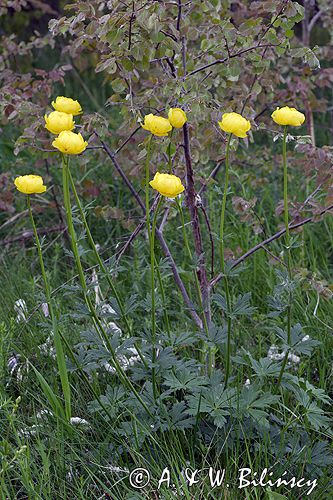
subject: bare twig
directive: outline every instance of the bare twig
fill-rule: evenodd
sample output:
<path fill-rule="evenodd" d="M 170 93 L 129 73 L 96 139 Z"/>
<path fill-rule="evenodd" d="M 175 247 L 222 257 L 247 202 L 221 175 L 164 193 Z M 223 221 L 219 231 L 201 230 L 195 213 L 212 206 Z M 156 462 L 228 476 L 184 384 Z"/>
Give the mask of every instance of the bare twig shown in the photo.
<path fill-rule="evenodd" d="M 253 247 L 232 263 L 231 270 L 239 265 L 250 256 L 268 244 L 284 235 L 286 231 L 284 228 L 265 240 Z M 316 220 L 319 217 L 325 214 L 333 209 L 333 205 L 330 205 L 322 210 L 320 213 L 308 218 L 303 220 L 298 223 L 289 225 L 289 229 L 292 230 L 296 229 Z M 210 286 L 213 287 L 223 278 L 223 273 L 219 273 L 210 283 Z"/>
<path fill-rule="evenodd" d="M 183 127 L 184 146 L 186 170 L 186 201 L 190 214 L 194 239 L 196 255 L 197 255 L 199 268 L 198 273 L 204 310 L 208 326 L 210 323 L 210 312 L 209 289 L 206 271 L 204 255 L 201 232 L 198 213 L 197 200 L 194 184 L 194 176 L 191 157 L 188 125 L 186 122 Z"/>
<path fill-rule="evenodd" d="M 264 44 L 260 45 L 257 45 L 243 49 L 231 55 L 221 59 L 218 59 L 211 63 L 209 63 L 198 68 L 192 71 L 187 74 L 187 78 L 197 73 L 205 70 L 216 65 L 225 63 L 227 61 L 232 58 L 239 57 L 248 52 L 259 49 L 260 48 L 271 48 L 281 45 L 279 44 Z"/>
<path fill-rule="evenodd" d="M 32 230 L 26 230 L 19 235 L 15 237 L 6 239 L 0 241 L 0 246 L 4 246 L 9 245 L 16 242 L 24 241 L 26 240 L 34 237 L 34 234 Z M 40 228 L 38 231 L 39 234 L 47 234 L 55 232 L 64 232 L 67 228 L 63 225 L 58 225 L 53 227 L 47 228 Z"/>
<path fill-rule="evenodd" d="M 213 238 L 211 226 L 207 212 L 203 204 L 201 204 L 200 207 L 203 213 L 204 217 L 207 227 L 211 245 L 211 279 L 213 278 L 214 272 L 214 240 Z"/>

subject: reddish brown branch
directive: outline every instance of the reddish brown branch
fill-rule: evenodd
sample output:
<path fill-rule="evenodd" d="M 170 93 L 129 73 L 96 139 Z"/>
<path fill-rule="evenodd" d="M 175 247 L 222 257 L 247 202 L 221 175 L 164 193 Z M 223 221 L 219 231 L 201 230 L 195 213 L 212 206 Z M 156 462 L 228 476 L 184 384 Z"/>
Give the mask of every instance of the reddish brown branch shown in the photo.
<path fill-rule="evenodd" d="M 254 253 L 270 243 L 275 240 L 278 239 L 285 234 L 286 230 L 282 228 L 281 230 L 252 248 L 245 253 L 239 258 L 232 263 L 231 270 L 239 265 L 250 256 L 254 254 Z M 316 219 L 321 216 L 332 210 L 333 210 L 333 205 L 330 205 L 322 210 L 320 213 L 306 219 L 298 223 L 289 225 L 289 229 L 293 230 L 303 226 L 311 222 L 315 222 Z M 210 282 L 210 286 L 213 287 L 223 278 L 223 273 L 220 273 Z"/>

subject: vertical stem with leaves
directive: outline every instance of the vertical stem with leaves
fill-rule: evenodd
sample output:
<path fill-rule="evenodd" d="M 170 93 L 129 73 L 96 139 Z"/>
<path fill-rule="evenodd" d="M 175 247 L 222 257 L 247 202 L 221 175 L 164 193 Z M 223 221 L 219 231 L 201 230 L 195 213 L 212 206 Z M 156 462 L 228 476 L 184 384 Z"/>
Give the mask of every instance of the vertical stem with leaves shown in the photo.
<path fill-rule="evenodd" d="M 283 140 L 282 145 L 283 167 L 283 174 L 284 210 L 285 235 L 286 249 L 286 262 L 288 277 L 288 293 L 287 316 L 287 341 L 289 346 L 291 342 L 291 305 L 292 299 L 290 287 L 291 287 L 292 272 L 291 263 L 290 235 L 289 228 L 288 194 L 288 180 L 287 157 L 286 147 L 287 139 L 287 126 L 284 126 Z M 275 390 L 278 391 L 280 386 L 285 368 L 288 360 L 289 350 L 287 350 L 284 357 Z"/>
<path fill-rule="evenodd" d="M 232 134 L 229 134 L 227 141 L 225 164 L 225 178 L 223 195 L 220 218 L 220 232 L 219 236 L 220 240 L 219 242 L 220 254 L 220 263 L 224 279 L 225 292 L 226 298 L 227 334 L 226 358 L 225 365 L 225 387 L 227 387 L 230 373 L 231 343 L 232 326 L 231 317 L 231 298 L 228 277 L 226 274 L 224 251 L 224 234 L 225 220 L 226 204 L 229 185 L 230 151 L 230 146 Z"/>
<path fill-rule="evenodd" d="M 103 326 L 96 313 L 94 306 L 88 293 L 88 288 L 86 283 L 78 247 L 76 234 L 73 222 L 71 205 L 69 184 L 70 180 L 69 164 L 69 160 L 68 156 L 62 155 L 63 192 L 66 216 L 71 245 L 79 276 L 80 283 L 82 288 L 85 302 L 93 320 L 96 330 L 103 340 L 110 353 L 115 369 L 121 381 L 133 394 L 148 414 L 151 415 L 149 408 L 133 385 L 121 366 L 117 358 L 116 353 L 111 344 L 108 336 Z"/>
<path fill-rule="evenodd" d="M 146 184 L 145 188 L 146 216 L 146 224 L 149 242 L 150 252 L 150 261 L 151 283 L 151 316 L 152 356 L 152 382 L 154 399 L 156 400 L 157 396 L 156 369 L 155 367 L 156 357 L 156 316 L 155 293 L 155 235 L 157 216 L 161 200 L 158 202 L 153 219 L 153 225 L 151 229 L 150 214 L 149 185 L 150 175 L 150 164 L 152 144 L 152 135 L 149 135 L 147 142 L 147 149 L 145 167 L 145 178 Z"/>
<path fill-rule="evenodd" d="M 37 247 L 41 271 L 43 279 L 45 292 L 48 308 L 52 323 L 53 335 L 56 352 L 56 356 L 65 404 L 65 411 L 66 419 L 69 421 L 71 417 L 71 394 L 65 357 L 59 331 L 57 319 L 53 306 L 50 287 L 45 269 L 45 268 L 42 250 L 31 206 L 30 194 L 27 197 L 27 205 Z"/>

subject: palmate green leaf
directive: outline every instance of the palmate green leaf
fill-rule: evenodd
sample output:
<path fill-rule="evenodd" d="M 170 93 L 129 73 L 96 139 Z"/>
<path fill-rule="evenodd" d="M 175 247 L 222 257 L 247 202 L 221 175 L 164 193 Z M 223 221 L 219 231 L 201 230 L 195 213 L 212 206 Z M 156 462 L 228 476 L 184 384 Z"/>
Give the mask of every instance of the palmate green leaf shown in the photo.
<path fill-rule="evenodd" d="M 251 296 L 251 292 L 248 292 L 243 295 L 239 295 L 234 305 L 233 306 L 231 313 L 231 317 L 235 318 L 239 316 L 249 316 L 254 312 L 256 308 L 251 306 L 250 303 Z"/>
<path fill-rule="evenodd" d="M 332 419 L 326 416 L 324 411 L 319 407 L 317 406 L 315 402 L 312 402 L 306 409 L 306 411 L 305 416 L 308 421 L 316 430 L 323 429 L 327 429 L 332 422 Z"/>
<path fill-rule="evenodd" d="M 206 344 L 207 346 L 212 347 L 225 344 L 227 341 L 227 330 L 226 326 L 222 327 L 217 326 L 213 324 L 211 324 L 209 328 L 208 333 L 204 332 L 197 334 L 197 337 L 201 338 Z"/>
<path fill-rule="evenodd" d="M 243 348 L 241 348 L 240 353 L 233 357 L 232 358 L 233 362 L 243 365 L 251 367 L 258 379 L 264 379 L 267 377 L 276 377 L 279 373 L 281 368 L 281 364 L 267 357 L 256 360 L 252 357 L 251 353 Z"/>
<path fill-rule="evenodd" d="M 278 402 L 280 398 L 280 396 L 269 393 L 263 393 L 256 384 L 250 386 L 243 389 L 239 399 L 239 409 L 240 415 L 248 416 L 257 424 L 262 425 L 267 428 L 269 427 L 269 423 L 267 419 L 269 415 L 266 409 L 270 409 L 270 406 Z"/>
<path fill-rule="evenodd" d="M 186 405 L 184 401 L 173 404 L 172 408 L 167 408 L 165 413 L 167 418 L 163 419 L 161 418 L 160 426 L 162 430 L 166 430 L 177 429 L 182 430 L 190 428 L 194 426 L 196 419 L 189 415 Z M 163 412 L 162 415 L 163 418 Z"/>
<path fill-rule="evenodd" d="M 239 316 L 250 316 L 254 312 L 256 308 L 251 306 L 250 303 L 251 295 L 251 291 L 243 295 L 239 295 L 232 305 L 230 311 L 228 311 L 227 302 L 224 296 L 220 294 L 213 294 L 212 300 L 227 314 L 232 318 L 236 318 Z"/>
<path fill-rule="evenodd" d="M 333 457 L 331 447 L 329 443 L 325 441 L 318 441 L 313 447 L 311 451 L 311 457 L 310 464 L 315 465 L 320 467 L 329 465 L 333 464 Z"/>
<path fill-rule="evenodd" d="M 281 368 L 281 363 L 274 362 L 274 361 L 267 357 L 259 359 L 258 361 L 254 360 L 251 355 L 251 365 L 255 373 L 259 379 L 267 377 L 274 377 L 278 376 Z"/>
<path fill-rule="evenodd" d="M 161 335 L 160 338 L 163 341 L 167 341 L 174 347 L 179 347 L 190 346 L 198 342 L 199 341 L 197 332 L 183 332 L 179 333 L 176 331 L 168 333 L 166 333 Z"/>
<path fill-rule="evenodd" d="M 198 374 L 185 370 L 184 371 L 178 370 L 179 371 L 167 373 L 164 378 L 164 384 L 174 391 L 180 390 L 184 390 L 188 391 L 191 390 L 195 392 L 199 391 L 203 387 L 207 384 L 207 379 L 202 376 L 198 376 Z"/>
<path fill-rule="evenodd" d="M 291 332 L 291 342 L 292 343 L 288 344 L 288 337 L 286 332 L 280 328 L 276 327 L 275 330 L 278 336 L 283 342 L 283 349 L 290 349 L 294 352 L 298 354 L 303 354 L 307 356 L 311 355 L 313 348 L 321 344 L 321 342 L 310 338 L 306 339 L 301 325 L 298 323 L 292 327 Z"/>
<path fill-rule="evenodd" d="M 203 389 L 201 393 L 197 395 L 191 395 L 186 398 L 189 406 L 188 411 L 190 415 L 197 416 L 198 413 L 206 413 L 213 417 L 214 423 L 217 427 L 223 427 L 226 422 L 226 416 L 232 415 L 235 409 L 237 392 L 235 388 L 224 389 L 222 385 Z"/>

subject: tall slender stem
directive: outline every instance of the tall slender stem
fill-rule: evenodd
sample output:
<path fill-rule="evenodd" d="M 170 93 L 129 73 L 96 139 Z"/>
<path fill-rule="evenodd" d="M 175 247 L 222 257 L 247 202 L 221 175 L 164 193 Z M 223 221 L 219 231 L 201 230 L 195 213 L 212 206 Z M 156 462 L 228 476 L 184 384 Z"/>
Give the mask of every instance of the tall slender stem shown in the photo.
<path fill-rule="evenodd" d="M 148 139 L 147 152 L 145 166 L 145 176 L 146 184 L 145 188 L 146 214 L 146 219 L 147 231 L 149 240 L 150 254 L 151 287 L 151 311 L 152 345 L 152 382 L 154 399 L 156 400 L 157 396 L 156 371 L 155 365 L 156 359 L 156 321 L 155 298 L 155 255 L 154 251 L 155 245 L 155 235 L 157 215 L 161 200 L 160 199 L 156 208 L 153 219 L 153 227 L 150 226 L 150 211 L 149 190 L 150 170 L 151 148 L 153 135 L 150 135 Z"/>
<path fill-rule="evenodd" d="M 290 234 L 289 229 L 289 222 L 288 199 L 288 181 L 287 158 L 287 150 L 286 146 L 287 140 L 287 126 L 284 126 L 284 130 L 282 147 L 283 165 L 283 171 L 284 179 L 283 183 L 284 199 L 284 221 L 285 225 L 286 259 L 286 263 L 289 283 L 288 284 L 289 289 L 288 294 L 287 317 L 287 338 L 288 346 L 290 346 L 291 340 L 291 304 L 292 300 L 290 287 L 292 275 L 291 266 Z M 277 392 L 280 386 L 287 362 L 289 353 L 289 350 L 287 349 L 282 363 L 280 372 L 276 386 L 275 391 Z"/>
<path fill-rule="evenodd" d="M 174 129 L 172 129 L 170 133 L 169 138 L 168 153 L 168 165 L 169 173 L 172 174 L 172 156 L 171 152 L 172 144 L 172 138 Z"/>
<path fill-rule="evenodd" d="M 45 268 L 41 245 L 40 243 L 38 234 L 31 206 L 30 194 L 27 197 L 27 205 L 37 247 L 40 265 L 48 308 L 52 323 L 53 335 L 56 353 L 57 362 L 65 404 L 65 414 L 68 421 L 71 419 L 71 394 L 65 357 L 59 332 L 56 314 L 55 314 L 51 297 L 51 292 Z"/>
<path fill-rule="evenodd" d="M 183 235 L 186 250 L 189 258 L 192 264 L 193 257 L 189 244 L 186 231 L 184 214 L 182 208 L 181 203 L 177 196 L 176 201 L 177 207 L 180 215 Z M 209 328 L 206 317 L 203 302 L 201 290 L 197 272 L 194 269 L 193 273 L 197 291 L 199 303 L 201 308 L 203 320 L 203 324 L 205 331 L 208 337 L 209 332 Z M 208 358 L 206 361 L 206 353 L 207 349 L 206 345 L 203 340 L 201 343 L 201 362 L 203 367 L 207 361 L 207 371 L 208 375 L 211 375 L 212 369 L 214 362 L 214 354 L 210 347 L 208 354 Z"/>
<path fill-rule="evenodd" d="M 223 195 L 220 218 L 220 257 L 221 268 L 224 275 L 224 280 L 226 300 L 227 309 L 226 313 L 227 319 L 227 337 L 225 375 L 225 387 L 227 387 L 230 372 L 231 344 L 232 325 L 231 318 L 231 298 L 228 278 L 225 272 L 224 245 L 224 237 L 225 217 L 227 196 L 229 184 L 229 168 L 230 164 L 229 160 L 230 152 L 230 146 L 232 134 L 229 134 L 227 142 L 225 164 L 226 168 L 225 173 L 225 179 Z"/>
<path fill-rule="evenodd" d="M 63 182 L 63 193 L 68 229 L 70 237 L 72 249 L 76 264 L 85 302 L 94 322 L 97 331 L 101 336 L 111 355 L 115 369 L 121 381 L 126 385 L 149 415 L 153 416 L 147 405 L 143 400 L 122 368 L 117 358 L 116 353 L 111 344 L 108 336 L 99 319 L 89 296 L 78 248 L 76 235 L 73 223 L 69 187 L 69 161 L 67 156 L 63 155 L 62 158 Z"/>
<path fill-rule="evenodd" d="M 154 214 L 151 232 L 150 235 L 150 256 L 151 278 L 151 303 L 152 325 L 151 329 L 152 333 L 152 382 L 154 398 L 156 401 L 157 395 L 156 370 L 155 365 L 157 352 L 156 345 L 156 312 L 155 289 L 155 233 L 157 221 L 157 218 L 162 199 L 161 196 L 159 200 Z"/>
<path fill-rule="evenodd" d="M 79 198 L 77 192 L 70 170 L 68 170 L 69 179 L 76 203 L 85 229 L 90 246 L 94 253 L 96 259 L 101 270 L 106 278 L 111 289 L 114 295 L 120 310 L 121 314 L 126 326 L 128 332 L 131 337 L 132 334 L 132 330 L 127 317 L 123 303 L 111 278 L 110 274 L 106 268 L 100 256 L 93 238 L 88 224 L 85 215 Z M 141 360 L 146 368 L 148 367 L 147 363 L 137 343 L 134 343 L 135 347 L 137 350 Z"/>

